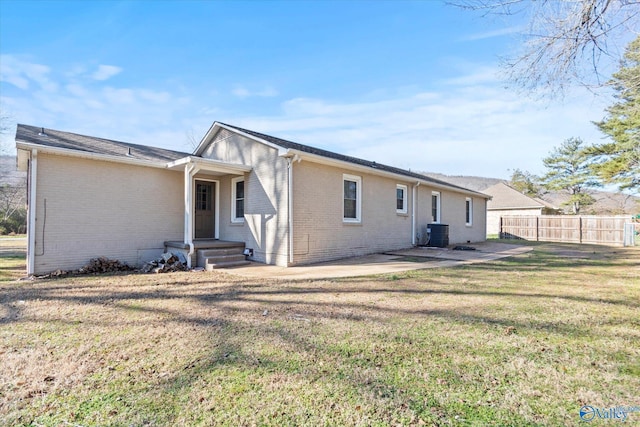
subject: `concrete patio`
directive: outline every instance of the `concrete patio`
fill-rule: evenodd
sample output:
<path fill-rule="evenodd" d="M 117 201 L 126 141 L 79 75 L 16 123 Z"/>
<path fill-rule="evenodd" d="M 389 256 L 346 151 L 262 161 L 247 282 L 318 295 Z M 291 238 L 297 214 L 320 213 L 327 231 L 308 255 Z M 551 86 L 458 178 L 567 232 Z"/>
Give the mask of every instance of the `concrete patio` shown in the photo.
<path fill-rule="evenodd" d="M 289 279 L 321 279 L 350 277 L 379 274 L 387 274 L 422 269 L 448 267 L 485 262 L 521 254 L 531 251 L 533 247 L 493 242 L 483 242 L 467 245 L 477 250 L 454 250 L 450 248 L 419 247 L 380 254 L 375 254 L 310 265 L 289 267 L 288 268 L 254 263 L 245 267 L 239 267 L 226 270 L 228 273 L 250 278 Z"/>

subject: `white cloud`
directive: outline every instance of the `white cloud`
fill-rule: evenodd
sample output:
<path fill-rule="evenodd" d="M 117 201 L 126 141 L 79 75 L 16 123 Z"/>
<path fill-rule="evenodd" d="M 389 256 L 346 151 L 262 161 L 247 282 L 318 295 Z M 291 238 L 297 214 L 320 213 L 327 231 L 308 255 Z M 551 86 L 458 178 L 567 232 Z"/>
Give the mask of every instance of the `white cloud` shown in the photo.
<path fill-rule="evenodd" d="M 563 103 L 543 104 L 504 90 L 490 68 L 469 64 L 461 69 L 472 70 L 440 83 L 435 90 L 420 90 L 410 87 L 384 88 L 366 93 L 358 100 L 335 100 L 300 96 L 267 106 L 269 114 L 230 114 L 219 100 L 223 95 L 212 96 L 207 89 L 195 94 L 185 87 L 173 85 L 171 91 L 151 88 L 108 86 L 63 72 L 54 73 L 48 67 L 9 63 L 14 71 L 5 73 L 6 66 L 3 61 L 3 82 L 6 76 L 30 90 L 17 89 L 1 96 L 0 100 L 18 122 L 185 151 L 191 150 L 186 136 L 190 130 L 199 139 L 215 119 L 298 142 L 411 170 L 499 177 L 508 177 L 508 169 L 519 168 L 540 174 L 543 156 L 568 137 L 578 136 L 590 142 L 602 137 L 590 121 L 601 119 L 607 99 L 595 99 L 588 93 L 578 93 Z M 246 97 L 272 94 L 277 91 L 268 87 L 254 92 L 238 85 L 234 96 Z M 56 92 L 44 90 L 33 75 L 46 84 L 64 88 Z M 240 102 L 232 106 L 236 111 L 245 104 Z M 52 73 L 60 80 L 54 82 Z"/>
<path fill-rule="evenodd" d="M 584 102 L 585 97 L 592 98 L 588 93 L 570 103 L 549 105 L 523 98 L 496 85 L 484 85 L 448 87 L 440 93 L 421 92 L 408 96 L 397 96 L 373 101 L 349 103 L 305 98 L 292 99 L 282 104 L 282 114 L 268 117 L 241 117 L 229 122 L 245 127 L 302 143 L 412 170 L 500 177 L 508 177 L 510 169 L 519 168 L 539 173 L 542 167 L 541 159 L 553 148 L 570 136 L 580 136 L 589 141 L 599 137 L 598 130 L 590 123 L 602 116 L 602 101 Z M 457 81 L 478 81 L 471 76 Z"/>
<path fill-rule="evenodd" d="M 463 41 L 474 41 L 509 35 L 521 32 L 526 28 L 522 26 L 510 26 L 505 28 L 472 34 L 469 35 L 462 38 Z"/>
<path fill-rule="evenodd" d="M 47 66 L 31 62 L 24 60 L 17 56 L 6 54 L 0 55 L 0 80 L 8 83 L 22 90 L 29 90 L 32 82 L 36 83 L 40 89 L 50 92 L 55 92 L 58 86 L 49 78 L 50 68 Z"/>
<path fill-rule="evenodd" d="M 95 80 L 102 81 L 106 80 L 122 72 L 122 68 L 120 67 L 109 65 L 99 65 L 98 69 L 93 73 L 91 77 Z"/>
<path fill-rule="evenodd" d="M 267 86 L 261 89 L 256 91 L 252 91 L 245 87 L 246 86 L 238 85 L 230 92 L 235 96 L 239 98 L 258 97 L 274 97 L 278 95 L 278 91 L 274 88 L 270 86 Z"/>

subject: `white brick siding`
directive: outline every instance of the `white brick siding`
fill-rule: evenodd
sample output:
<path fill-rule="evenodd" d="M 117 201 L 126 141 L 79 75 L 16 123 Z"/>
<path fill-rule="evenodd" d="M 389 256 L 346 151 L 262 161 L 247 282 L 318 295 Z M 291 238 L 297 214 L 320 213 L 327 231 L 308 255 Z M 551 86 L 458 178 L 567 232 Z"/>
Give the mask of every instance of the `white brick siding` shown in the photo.
<path fill-rule="evenodd" d="M 148 260 L 163 252 L 165 240 L 182 240 L 184 219 L 183 188 L 183 174 L 155 168 L 45 154 L 38 155 L 34 274 L 39 274 L 58 269 L 76 269 L 86 264 L 93 257 L 104 256 L 134 265 Z"/>
<path fill-rule="evenodd" d="M 411 185 L 407 182 L 304 161 L 294 164 L 294 176 L 293 180 L 294 196 L 294 264 L 304 264 L 409 247 L 411 246 L 411 215 L 396 213 L 396 184 Z M 362 177 L 362 210 L 360 223 L 343 222 L 343 173 Z M 411 212 L 410 190 L 408 196 L 408 212 Z"/>
<path fill-rule="evenodd" d="M 251 166 L 253 171 L 245 175 L 245 223 L 231 223 L 231 175 L 220 178 L 220 239 L 245 242 L 247 247 L 254 249 L 253 260 L 269 264 L 287 266 L 288 240 L 287 160 L 278 156 L 278 150 L 222 129 L 203 152 L 202 157 Z"/>

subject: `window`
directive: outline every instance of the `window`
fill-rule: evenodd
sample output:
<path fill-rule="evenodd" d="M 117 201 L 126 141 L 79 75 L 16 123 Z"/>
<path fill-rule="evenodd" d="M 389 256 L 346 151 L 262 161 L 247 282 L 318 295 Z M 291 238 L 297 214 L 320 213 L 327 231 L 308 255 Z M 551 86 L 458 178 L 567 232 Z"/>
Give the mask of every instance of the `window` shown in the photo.
<path fill-rule="evenodd" d="M 195 209 L 198 210 L 210 211 L 212 208 L 212 193 L 213 186 L 210 184 L 196 183 L 196 204 Z"/>
<path fill-rule="evenodd" d="M 473 217 L 473 206 L 472 199 L 470 198 L 466 198 L 465 203 L 465 222 L 467 226 L 471 226 L 472 225 Z"/>
<path fill-rule="evenodd" d="M 407 214 L 407 186 L 398 184 L 396 187 L 396 213 Z"/>
<path fill-rule="evenodd" d="M 237 223 L 244 222 L 245 192 L 245 182 L 244 177 L 240 177 L 232 179 L 232 204 L 231 221 Z"/>
<path fill-rule="evenodd" d="M 361 177 L 344 174 L 343 177 L 343 222 L 350 222 L 359 223 L 361 220 L 361 188 L 362 182 Z"/>
<path fill-rule="evenodd" d="M 432 192 L 432 222 L 435 223 L 439 223 L 440 221 L 440 193 L 438 192 Z"/>

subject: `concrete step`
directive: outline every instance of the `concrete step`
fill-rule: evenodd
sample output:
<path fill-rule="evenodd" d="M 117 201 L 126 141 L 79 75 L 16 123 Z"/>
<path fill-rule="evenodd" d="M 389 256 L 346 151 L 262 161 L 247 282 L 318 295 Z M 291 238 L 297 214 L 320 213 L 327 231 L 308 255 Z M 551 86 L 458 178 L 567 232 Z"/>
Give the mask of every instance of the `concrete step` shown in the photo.
<path fill-rule="evenodd" d="M 230 254 L 232 255 L 227 255 L 213 256 L 205 258 L 205 263 L 226 262 L 245 260 L 246 259 L 244 255 L 242 254 Z"/>
<path fill-rule="evenodd" d="M 202 249 L 197 251 L 197 265 L 205 268 L 207 259 L 221 258 L 228 257 L 239 257 L 244 260 L 245 256 L 243 255 L 244 245 L 231 248 Z"/>
<path fill-rule="evenodd" d="M 228 248 L 206 249 L 202 249 L 198 250 L 198 254 L 204 258 L 227 255 L 242 254 L 244 250 L 244 246 L 240 247 Z"/>
<path fill-rule="evenodd" d="M 213 271 L 217 269 L 227 268 L 240 266 L 249 265 L 251 262 L 244 260 L 229 261 L 217 262 L 208 262 L 211 260 L 207 260 L 205 267 L 205 271 Z"/>

